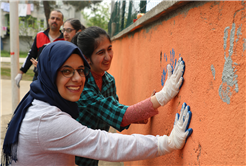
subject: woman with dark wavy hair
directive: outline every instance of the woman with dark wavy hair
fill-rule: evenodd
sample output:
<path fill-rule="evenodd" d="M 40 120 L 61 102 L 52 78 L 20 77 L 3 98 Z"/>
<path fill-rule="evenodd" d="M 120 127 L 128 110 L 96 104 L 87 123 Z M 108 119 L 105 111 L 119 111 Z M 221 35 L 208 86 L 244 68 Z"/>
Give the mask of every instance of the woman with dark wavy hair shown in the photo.
<path fill-rule="evenodd" d="M 166 104 L 177 95 L 182 84 L 183 80 L 183 75 L 185 66 L 184 61 L 180 58 L 173 72 L 170 65 L 167 66 L 168 72 L 168 78 L 162 90 L 150 97 L 140 102 L 130 106 L 124 105 L 119 103 L 116 91 L 115 78 L 106 70 L 109 70 L 113 56 L 113 52 L 111 40 L 106 31 L 99 27 L 94 26 L 85 29 L 75 35 L 71 42 L 77 45 L 81 49 L 91 68 L 91 71 L 88 76 L 88 81 L 84 88 L 80 98 L 77 103 L 79 107 L 79 116 L 77 119 L 80 123 L 94 129 L 98 129 L 108 131 L 110 126 L 111 126 L 120 131 L 128 128 L 130 124 L 137 123 L 146 124 L 149 118 L 159 113 L 157 108 Z M 76 164 L 80 166 L 98 165 L 98 160 L 89 159 L 78 157 L 76 157 Z"/>

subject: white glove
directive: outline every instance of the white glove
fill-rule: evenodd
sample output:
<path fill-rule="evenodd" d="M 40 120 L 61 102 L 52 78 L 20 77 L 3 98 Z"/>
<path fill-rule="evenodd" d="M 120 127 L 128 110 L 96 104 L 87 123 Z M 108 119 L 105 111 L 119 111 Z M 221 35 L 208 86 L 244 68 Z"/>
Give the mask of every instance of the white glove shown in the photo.
<path fill-rule="evenodd" d="M 20 84 L 19 84 L 22 78 L 22 74 L 19 73 L 15 78 L 16 84 L 19 88 L 20 86 Z"/>
<path fill-rule="evenodd" d="M 155 94 L 156 98 L 160 105 L 162 105 L 162 106 L 166 104 L 173 98 L 178 94 L 179 90 L 182 85 L 183 81 L 183 77 L 182 77 L 184 72 L 185 66 L 184 62 L 182 59 L 182 57 L 180 57 L 178 61 L 174 70 L 173 75 L 172 72 L 172 68 L 170 64 L 167 65 L 168 75 L 168 77 L 162 90 L 158 92 Z"/>
<path fill-rule="evenodd" d="M 192 114 L 190 110 L 190 107 L 185 104 L 187 103 L 184 103 L 181 109 L 180 117 L 178 113 L 177 112 L 176 116 L 173 129 L 171 132 L 170 136 L 166 136 L 166 135 L 158 137 L 158 149 L 159 155 L 163 155 L 169 153 L 171 153 L 173 150 L 182 149 L 188 137 L 192 134 L 193 130 L 192 128 L 188 128 Z"/>

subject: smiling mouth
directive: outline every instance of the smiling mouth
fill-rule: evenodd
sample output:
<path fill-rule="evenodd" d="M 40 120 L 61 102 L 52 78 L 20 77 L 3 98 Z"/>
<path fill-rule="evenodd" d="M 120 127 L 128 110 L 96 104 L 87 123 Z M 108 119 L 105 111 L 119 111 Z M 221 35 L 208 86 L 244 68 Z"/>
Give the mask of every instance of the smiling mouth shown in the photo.
<path fill-rule="evenodd" d="M 107 65 L 111 64 L 109 63 L 111 62 L 105 62 L 102 64 Z"/>
<path fill-rule="evenodd" d="M 79 90 L 80 89 L 80 85 L 79 87 L 66 87 L 70 90 Z"/>

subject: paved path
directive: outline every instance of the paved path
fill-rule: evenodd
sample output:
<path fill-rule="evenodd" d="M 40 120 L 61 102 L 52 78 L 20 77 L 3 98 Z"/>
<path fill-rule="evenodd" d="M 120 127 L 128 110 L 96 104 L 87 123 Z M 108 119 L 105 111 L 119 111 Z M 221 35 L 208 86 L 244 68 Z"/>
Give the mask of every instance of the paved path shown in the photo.
<path fill-rule="evenodd" d="M 11 80 L 4 79 L 0 79 L 0 139 L 1 137 L 0 142 L 1 147 L 2 147 L 3 139 L 5 135 L 7 125 L 11 118 L 13 113 L 12 104 L 12 93 L 11 89 L 12 87 Z M 20 83 L 20 101 L 29 90 L 30 85 L 31 81 L 26 81 L 22 80 Z M 4 62 L 5 63 L 4 66 L 0 65 L 2 66 L 0 67 L 5 67 L 9 64 L 10 66 L 11 58 L 9 57 L 0 57 L 0 63 Z M 19 58 L 19 62 L 24 64 L 25 58 Z M 2 148 L 0 148 L 0 153 L 2 149 Z"/>
<path fill-rule="evenodd" d="M 1 136 L 0 143 L 1 147 L 2 147 L 3 139 L 5 135 L 7 125 L 10 120 L 12 116 L 12 103 L 11 80 L 7 80 L 1 79 L 0 82 L 0 93 L 1 91 L 0 101 L 1 109 L 0 113 L 1 117 L 0 122 L 0 138 Z M 20 98 L 21 100 L 24 96 L 29 90 L 29 88 L 31 81 L 25 81 L 23 79 L 20 83 Z M 0 148 L 0 153 L 2 149 L 3 148 Z"/>

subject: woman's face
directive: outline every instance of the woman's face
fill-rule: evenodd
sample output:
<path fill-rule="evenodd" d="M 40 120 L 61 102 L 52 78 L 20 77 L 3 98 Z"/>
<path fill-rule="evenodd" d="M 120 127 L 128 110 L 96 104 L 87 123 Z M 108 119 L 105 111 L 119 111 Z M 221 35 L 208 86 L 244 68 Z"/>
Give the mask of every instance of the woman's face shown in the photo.
<path fill-rule="evenodd" d="M 74 71 L 74 75 L 72 77 L 68 78 L 63 75 L 62 71 L 65 71 L 66 68 L 81 69 L 81 68 L 84 69 L 84 63 L 81 57 L 77 54 L 72 54 L 67 60 L 61 67 L 58 71 L 56 80 L 56 84 L 58 89 L 58 91 L 63 98 L 69 101 L 74 102 L 78 101 L 83 90 L 86 79 L 86 77 L 84 77 L 80 76 L 77 70 Z"/>
<path fill-rule="evenodd" d="M 103 35 L 96 39 L 97 43 L 98 41 L 98 46 L 94 51 L 90 59 L 87 58 L 87 60 L 92 68 L 90 69 L 96 73 L 100 74 L 104 74 L 105 71 L 109 70 L 113 56 L 112 45 L 107 37 L 108 36 Z"/>
<path fill-rule="evenodd" d="M 72 39 L 77 32 L 76 31 L 72 26 L 70 23 L 71 22 L 65 22 L 63 26 L 63 29 L 67 29 L 65 30 L 69 29 L 72 30 L 70 33 L 66 31 L 63 32 L 65 42 L 66 41 L 72 42 L 71 41 Z M 79 31 L 81 31 L 80 29 Z"/>

